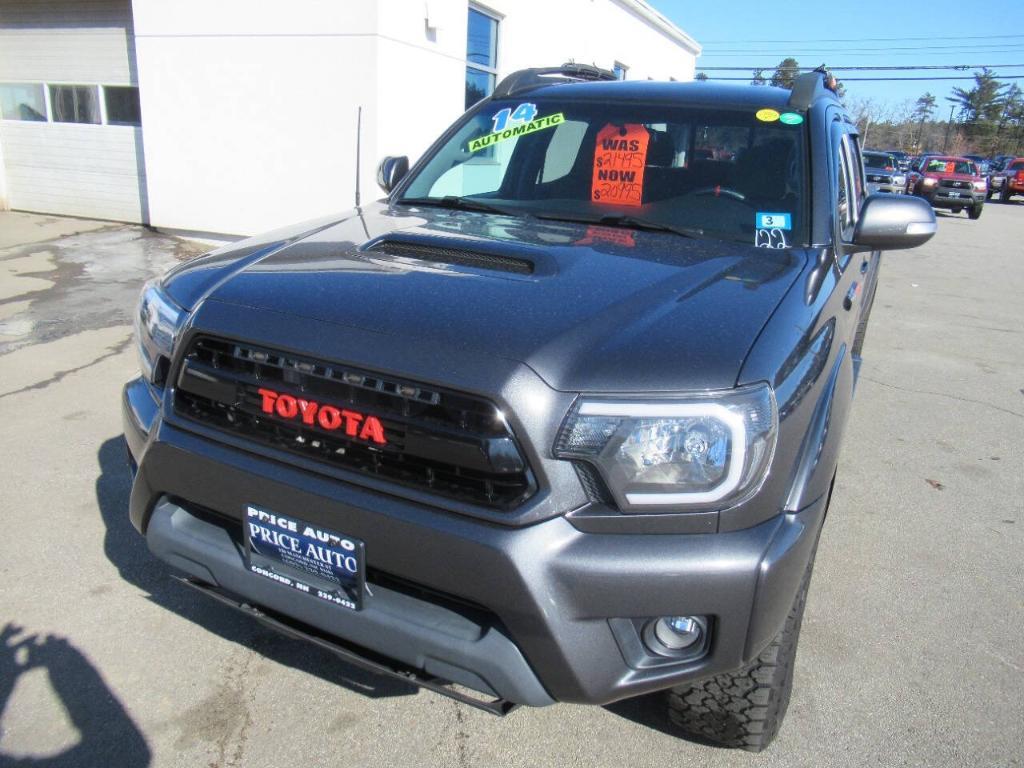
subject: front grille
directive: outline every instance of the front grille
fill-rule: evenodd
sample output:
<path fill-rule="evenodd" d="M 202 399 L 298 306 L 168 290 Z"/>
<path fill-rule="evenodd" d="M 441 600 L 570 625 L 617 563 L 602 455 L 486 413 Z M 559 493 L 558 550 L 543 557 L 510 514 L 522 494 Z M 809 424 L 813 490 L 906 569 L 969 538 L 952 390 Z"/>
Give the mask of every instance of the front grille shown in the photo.
<path fill-rule="evenodd" d="M 352 368 L 219 339 L 200 337 L 192 343 L 181 365 L 174 399 L 175 411 L 179 415 L 255 443 L 312 459 L 322 464 L 459 501 L 509 511 L 530 497 L 536 489 L 534 478 L 511 431 L 498 409 L 486 400 Z M 261 388 L 379 418 L 387 442 L 382 445 L 350 435 L 344 429 L 326 430 L 314 419 L 312 424 L 263 412 Z"/>
<path fill-rule="evenodd" d="M 939 183 L 940 186 L 944 187 L 960 189 L 970 189 L 972 185 L 971 182 L 959 180 L 942 179 Z"/>
<path fill-rule="evenodd" d="M 892 184 L 894 179 L 891 176 L 877 175 L 869 175 L 869 181 L 877 183 Z"/>

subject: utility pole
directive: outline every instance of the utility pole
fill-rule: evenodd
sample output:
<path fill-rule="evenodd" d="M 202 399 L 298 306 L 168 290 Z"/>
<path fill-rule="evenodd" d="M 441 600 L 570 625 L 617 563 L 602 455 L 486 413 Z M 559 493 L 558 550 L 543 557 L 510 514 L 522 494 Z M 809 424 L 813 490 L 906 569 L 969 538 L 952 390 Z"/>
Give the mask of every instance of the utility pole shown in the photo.
<path fill-rule="evenodd" d="M 948 148 L 949 136 L 952 123 L 955 105 L 951 106 L 949 121 L 948 120 L 947 125 L 944 139 L 943 150 L 944 155 L 948 152 Z"/>

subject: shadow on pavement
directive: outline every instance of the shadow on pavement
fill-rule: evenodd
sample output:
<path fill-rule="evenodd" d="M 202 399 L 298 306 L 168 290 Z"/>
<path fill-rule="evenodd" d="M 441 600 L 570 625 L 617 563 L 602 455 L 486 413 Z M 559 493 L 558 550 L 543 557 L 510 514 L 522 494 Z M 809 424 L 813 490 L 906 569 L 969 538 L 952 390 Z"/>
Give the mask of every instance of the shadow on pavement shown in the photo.
<path fill-rule="evenodd" d="M 248 647 L 268 658 L 372 698 L 415 694 L 419 690 L 414 686 L 373 674 L 348 664 L 328 652 L 306 643 L 281 636 L 250 619 L 197 593 L 170 578 L 171 569 L 149 553 L 143 537 L 132 526 L 128 514 L 131 479 L 122 438 L 116 437 L 103 442 L 98 453 L 100 474 L 96 482 L 97 501 L 106 530 L 104 542 L 105 554 L 125 580 L 148 593 L 150 600 L 228 641 Z"/>
<path fill-rule="evenodd" d="M 14 757 L 0 753 L 0 765 L 4 768 L 79 768 L 83 766 L 118 766 L 122 768 L 143 768 L 151 763 L 151 752 L 145 739 L 120 702 L 107 687 L 101 676 L 84 655 L 63 637 L 31 635 L 19 637 L 23 629 L 8 622 L 0 632 L 0 713 L 5 709 L 19 676 L 34 668 L 46 669 L 52 687 L 80 736 L 78 743 L 58 754 L 42 757 L 28 756 Z"/>
<path fill-rule="evenodd" d="M 680 740 L 709 748 L 726 751 L 735 751 L 694 735 L 684 734 L 669 721 L 663 693 L 658 692 L 620 701 L 602 707 L 607 711 L 626 720 Z"/>

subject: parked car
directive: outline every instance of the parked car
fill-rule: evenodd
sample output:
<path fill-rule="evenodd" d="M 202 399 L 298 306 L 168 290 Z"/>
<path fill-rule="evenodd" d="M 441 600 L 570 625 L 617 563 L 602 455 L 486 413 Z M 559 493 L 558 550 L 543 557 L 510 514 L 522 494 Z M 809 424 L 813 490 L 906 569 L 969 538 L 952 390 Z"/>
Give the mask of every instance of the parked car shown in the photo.
<path fill-rule="evenodd" d="M 989 170 L 989 161 L 984 155 L 970 154 L 966 154 L 962 156 L 975 163 L 980 174 L 987 177 Z"/>
<path fill-rule="evenodd" d="M 1000 194 L 1004 185 L 1006 176 L 1004 169 L 1011 159 L 995 158 L 989 162 L 989 172 L 987 176 L 988 187 L 987 185 L 986 200 L 991 199 L 992 196 Z"/>
<path fill-rule="evenodd" d="M 882 192 L 894 194 L 903 194 L 906 190 L 907 176 L 899 169 L 897 159 L 888 152 L 865 150 L 862 154 L 867 182 L 869 192 Z"/>
<path fill-rule="evenodd" d="M 1010 201 L 1013 196 L 1024 194 L 1024 158 L 1017 158 L 1008 162 L 1003 173 L 1004 178 L 1004 182 L 1000 190 L 1000 200 L 1005 203 Z"/>
<path fill-rule="evenodd" d="M 788 705 L 801 622 L 878 281 L 881 251 L 919 246 L 937 230 L 933 210 L 920 198 L 866 194 L 855 124 L 820 71 L 799 76 L 793 89 L 615 80 L 612 73 L 577 65 L 512 73 L 456 122 L 410 170 L 406 157 L 384 158 L 376 176 L 389 197 L 350 211 L 234 243 L 178 267 L 145 287 L 136 318 L 142 374 L 125 385 L 122 411 L 133 484 L 127 513 L 154 555 L 174 567 L 188 585 L 295 638 L 305 638 L 357 665 L 419 685 L 496 714 L 559 701 L 602 704 L 657 692 L 674 729 L 705 742 L 760 751 L 777 735 Z M 716 151 L 690 158 L 696 137 Z M 850 706 L 848 690 L 829 706 Z"/>
<path fill-rule="evenodd" d="M 900 150 L 887 150 L 888 154 L 892 155 L 896 160 L 898 170 L 906 172 L 910 168 L 912 159 L 909 154 Z"/>
<path fill-rule="evenodd" d="M 988 189 L 987 181 L 972 161 L 963 157 L 941 156 L 928 156 L 922 160 L 916 171 L 908 180 L 909 193 L 926 199 L 933 207 L 948 209 L 955 213 L 966 210 L 970 219 L 977 219 L 981 216 Z"/>

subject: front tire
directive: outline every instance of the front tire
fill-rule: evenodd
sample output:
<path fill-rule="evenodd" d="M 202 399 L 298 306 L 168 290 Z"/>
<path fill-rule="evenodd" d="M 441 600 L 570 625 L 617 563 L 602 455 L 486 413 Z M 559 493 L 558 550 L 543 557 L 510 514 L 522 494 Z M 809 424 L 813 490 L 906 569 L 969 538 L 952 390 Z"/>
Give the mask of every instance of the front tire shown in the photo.
<path fill-rule="evenodd" d="M 982 213 L 983 207 L 983 203 L 979 203 L 968 209 L 968 215 L 971 220 L 975 220 L 979 219 Z"/>
<path fill-rule="evenodd" d="M 1011 195 L 1008 188 L 1004 187 L 1000 195 L 1000 200 L 1002 203 L 1006 203 L 1010 202 Z"/>
<path fill-rule="evenodd" d="M 798 640 L 813 566 L 813 554 L 793 604 L 781 631 L 751 664 L 733 673 L 725 673 L 692 685 L 676 687 L 666 692 L 669 721 L 685 735 L 721 746 L 760 752 L 769 746 L 778 733 L 786 713 L 790 699 Z"/>

